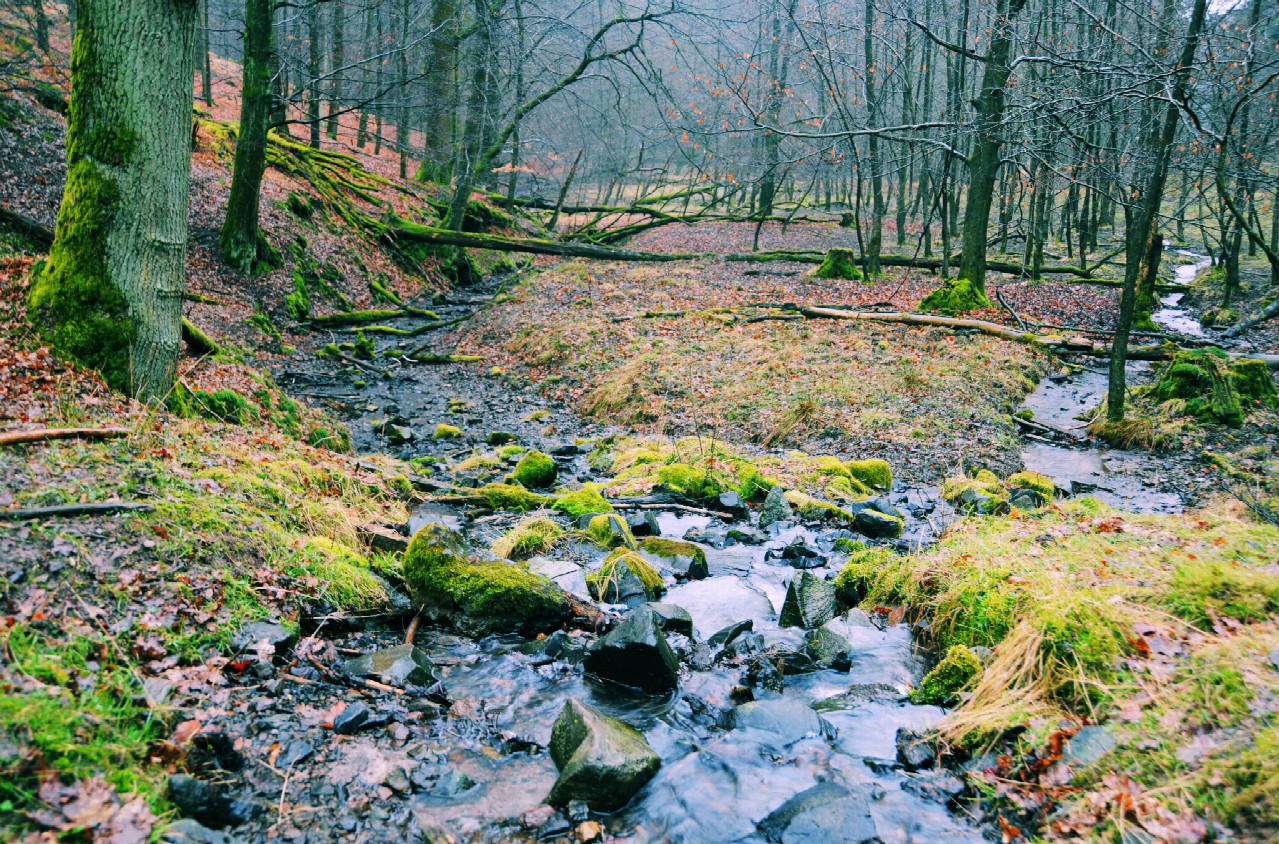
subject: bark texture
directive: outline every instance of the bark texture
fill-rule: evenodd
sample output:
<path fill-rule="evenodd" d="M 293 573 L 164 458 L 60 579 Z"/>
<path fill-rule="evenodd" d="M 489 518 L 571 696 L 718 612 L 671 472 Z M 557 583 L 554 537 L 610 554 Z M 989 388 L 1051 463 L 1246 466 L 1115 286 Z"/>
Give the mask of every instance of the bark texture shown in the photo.
<path fill-rule="evenodd" d="M 110 385 L 145 400 L 163 395 L 172 386 L 180 338 L 188 223 L 190 161 L 189 138 L 193 93 L 197 0 L 81 0 L 72 55 L 72 87 L 66 141 L 69 172 L 48 263 L 30 288 L 30 312 L 47 339 L 85 364 L 99 370 Z"/>
<path fill-rule="evenodd" d="M 260 186 L 265 171 L 271 74 L 270 61 L 274 0 L 246 0 L 243 66 L 243 94 L 231 189 L 220 242 L 226 262 L 244 274 L 252 273 L 259 258 L 261 235 L 259 229 Z"/>

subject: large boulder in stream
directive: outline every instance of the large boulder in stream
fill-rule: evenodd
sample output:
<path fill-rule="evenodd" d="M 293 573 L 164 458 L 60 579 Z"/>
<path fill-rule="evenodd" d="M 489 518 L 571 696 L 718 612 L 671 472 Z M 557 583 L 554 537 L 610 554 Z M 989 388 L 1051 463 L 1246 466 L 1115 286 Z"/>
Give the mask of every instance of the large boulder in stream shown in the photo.
<path fill-rule="evenodd" d="M 867 798 L 833 782 L 822 782 L 794 796 L 757 825 L 760 832 L 772 844 L 860 844 L 880 840 Z"/>
<path fill-rule="evenodd" d="M 784 743 L 789 744 L 808 738 L 834 739 L 837 734 L 835 727 L 802 702 L 790 700 L 772 699 L 745 703 L 726 713 L 722 726 L 731 729 L 755 729 L 772 733 L 780 737 Z"/>
<path fill-rule="evenodd" d="M 599 678 L 654 694 L 669 692 L 678 686 L 679 662 L 661 630 L 661 620 L 648 606 L 640 606 L 627 614 L 618 625 L 591 648 L 587 655 L 584 667 L 587 672 Z"/>
<path fill-rule="evenodd" d="M 439 524 L 428 524 L 415 535 L 405 555 L 403 574 L 416 602 L 425 606 L 428 615 L 472 636 L 514 632 L 531 636 L 558 628 L 569 614 L 569 604 L 562 590 L 550 580 L 502 559 L 483 556 L 469 549 L 460 535 Z"/>
<path fill-rule="evenodd" d="M 779 625 L 783 627 L 800 627 L 807 630 L 818 628 L 835 617 L 838 611 L 837 592 L 835 584 L 824 580 L 806 571 L 800 571 L 790 580 L 779 619 Z"/>
<path fill-rule="evenodd" d="M 709 572 L 705 551 L 699 546 L 691 542 L 667 539 L 659 537 L 648 537 L 639 544 L 639 554 L 664 575 L 668 574 L 679 580 L 698 580 L 706 578 Z"/>
<path fill-rule="evenodd" d="M 775 485 L 769 492 L 762 507 L 759 520 L 759 528 L 765 528 L 777 522 L 789 519 L 792 515 L 791 505 L 785 495 L 785 490 L 779 485 Z"/>
<path fill-rule="evenodd" d="M 395 686 L 411 685 L 428 688 L 441 680 L 425 651 L 412 645 L 401 645 L 395 647 L 383 649 L 349 659 L 343 665 L 343 671 L 351 676 L 376 678 Z"/>
<path fill-rule="evenodd" d="M 604 560 L 599 570 L 586 574 L 585 579 L 591 595 L 595 600 L 616 604 L 625 604 L 632 607 L 655 600 L 664 592 L 662 577 L 639 554 L 624 548 L 618 548 Z"/>
<path fill-rule="evenodd" d="M 637 729 L 574 699 L 569 699 L 554 724 L 549 747 L 551 756 L 560 773 L 547 799 L 550 804 L 563 805 L 573 800 L 584 800 L 594 811 L 611 812 L 621 808 L 659 771 L 660 759 Z"/>

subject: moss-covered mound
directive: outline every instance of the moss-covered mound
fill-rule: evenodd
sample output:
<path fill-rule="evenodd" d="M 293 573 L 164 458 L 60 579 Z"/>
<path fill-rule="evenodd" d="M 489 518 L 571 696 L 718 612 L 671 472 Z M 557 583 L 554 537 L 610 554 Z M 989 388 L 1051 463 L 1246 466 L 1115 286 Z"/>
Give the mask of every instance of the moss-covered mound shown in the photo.
<path fill-rule="evenodd" d="M 828 251 L 823 262 L 814 273 L 814 277 L 826 279 L 843 279 L 856 280 L 862 278 L 862 274 L 857 266 L 856 257 L 852 250 L 836 248 Z"/>
<path fill-rule="evenodd" d="M 604 547 L 611 547 L 622 546 L 633 551 L 639 550 L 636 541 L 625 519 L 614 513 L 598 515 L 590 520 L 587 531 L 591 538 Z"/>
<path fill-rule="evenodd" d="M 955 645 L 950 648 L 942 661 L 924 677 L 918 689 L 911 693 L 910 698 L 915 704 L 936 705 L 945 705 L 954 701 L 958 692 L 966 686 L 980 673 L 982 668 L 980 660 L 972 650 L 962 645 Z"/>
<path fill-rule="evenodd" d="M 943 483 L 942 492 L 943 499 L 959 508 L 981 513 L 994 513 L 1007 512 L 1009 493 L 1007 488 L 994 473 L 987 470 L 980 470 L 974 479 L 961 476 L 949 478 Z"/>
<path fill-rule="evenodd" d="M 660 468 L 656 472 L 659 483 L 667 488 L 696 500 L 706 500 L 716 497 L 726 489 L 723 483 L 708 470 L 681 463 L 674 463 Z"/>
<path fill-rule="evenodd" d="M 445 424 L 438 424 L 433 435 L 435 439 L 455 439 L 462 437 L 462 431 L 458 427 Z"/>
<path fill-rule="evenodd" d="M 556 481 L 557 471 L 554 461 L 547 454 L 537 451 L 530 451 L 522 457 L 511 474 L 511 479 L 528 488 L 544 488 L 549 487 Z"/>
<path fill-rule="evenodd" d="M 927 296 L 920 304 L 920 311 L 932 311 L 949 315 L 953 315 L 989 306 L 990 302 L 983 292 L 966 279 L 958 279 L 945 284 Z"/>
<path fill-rule="evenodd" d="M 586 581 L 591 594 L 595 599 L 609 603 L 624 603 L 631 599 L 656 600 L 664 590 L 662 576 L 638 554 L 628 548 L 618 548 L 606 558 L 598 571 L 586 574 Z"/>
<path fill-rule="evenodd" d="M 1256 404 L 1273 407 L 1279 404 L 1279 398 L 1268 368 L 1261 360 L 1240 360 L 1232 362 L 1225 352 L 1210 348 L 1179 352 L 1163 371 L 1157 383 L 1150 389 L 1149 397 L 1158 403 L 1173 402 L 1183 403 L 1185 413 L 1200 419 L 1235 427 L 1242 425 L 1247 409 Z"/>
<path fill-rule="evenodd" d="M 849 552 L 849 559 L 835 578 L 836 594 L 841 603 L 849 607 L 858 606 L 866 596 L 870 585 L 894 556 L 888 549 L 880 547 L 869 547 L 858 541 L 838 540 L 836 548 Z"/>
<path fill-rule="evenodd" d="M 1026 489 L 1035 491 L 1044 496 L 1047 501 L 1051 501 L 1056 493 L 1056 485 L 1051 478 L 1041 474 L 1030 472 L 1022 472 L 1011 475 L 1007 480 L 1007 487 L 1014 489 Z"/>
<path fill-rule="evenodd" d="M 573 519 L 589 514 L 605 514 L 612 513 L 615 509 L 601 496 L 598 485 L 586 484 L 582 489 L 566 494 L 553 504 L 553 508 L 565 513 Z"/>
<path fill-rule="evenodd" d="M 475 495 L 484 500 L 492 510 L 508 510 L 520 512 L 527 512 L 539 509 L 547 505 L 549 499 L 544 496 L 533 493 L 520 486 L 508 484 L 491 483 L 483 486 L 475 491 Z"/>
<path fill-rule="evenodd" d="M 564 532 L 563 528 L 555 522 L 543 516 L 534 516 L 521 522 L 493 543 L 492 550 L 497 556 L 512 560 L 522 560 L 546 552 Z"/>
<path fill-rule="evenodd" d="M 416 601 L 426 606 L 433 615 L 447 621 L 456 629 L 475 636 L 514 632 L 529 635 L 549 631 L 560 625 L 568 613 L 568 602 L 561 590 L 549 579 L 529 572 L 519 566 L 499 560 L 473 558 L 460 536 L 437 523 L 425 527 L 414 536 L 405 555 L 403 573 Z"/>
<path fill-rule="evenodd" d="M 816 499 L 798 490 L 790 490 L 785 493 L 785 497 L 801 518 L 812 521 L 830 521 L 843 525 L 851 525 L 854 520 L 853 514 L 846 510 L 834 504 Z"/>
<path fill-rule="evenodd" d="M 891 489 L 893 477 L 892 470 L 887 461 L 881 459 L 852 460 L 843 464 L 852 479 L 856 480 L 867 486 L 883 490 Z"/>

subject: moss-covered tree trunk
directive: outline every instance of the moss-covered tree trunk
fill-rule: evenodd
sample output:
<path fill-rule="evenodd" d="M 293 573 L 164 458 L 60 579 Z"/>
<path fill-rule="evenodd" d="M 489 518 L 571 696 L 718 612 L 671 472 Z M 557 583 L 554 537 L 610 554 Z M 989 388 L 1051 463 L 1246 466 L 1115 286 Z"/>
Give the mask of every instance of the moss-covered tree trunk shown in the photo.
<path fill-rule="evenodd" d="M 265 249 L 259 229 L 260 188 L 265 168 L 270 100 L 271 69 L 270 64 L 273 18 L 275 0 L 246 0 L 241 114 L 230 194 L 220 242 L 226 263 L 243 273 L 252 274 L 261 248 Z"/>
<path fill-rule="evenodd" d="M 54 240 L 46 266 L 30 287 L 29 311 L 47 338 L 55 345 L 100 372 L 110 385 L 145 400 L 166 394 L 173 382 L 180 339 L 188 232 L 189 142 L 194 80 L 197 0 L 81 0 L 72 55 L 72 84 L 66 140 L 68 172 Z"/>
<path fill-rule="evenodd" d="M 1157 327 L 1152 319 L 1156 306 L 1160 304 L 1157 294 L 1158 273 L 1164 248 L 1164 240 L 1162 234 L 1152 230 L 1142 262 L 1138 283 L 1137 296 L 1134 313 L 1134 326 L 1140 330 L 1149 331 L 1156 331 Z"/>
<path fill-rule="evenodd" d="M 1001 163 L 1002 128 L 1005 106 L 1005 89 L 1011 74 L 1009 59 L 1011 45 L 1015 35 L 1014 22 L 1027 0 L 998 0 L 979 95 L 974 101 L 977 111 L 974 147 L 969 159 L 970 175 L 963 224 L 959 272 L 956 282 L 938 290 L 925 299 L 923 307 L 937 310 L 957 312 L 981 307 L 988 303 L 985 292 L 986 244 L 989 220 L 995 185 Z"/>
<path fill-rule="evenodd" d="M 866 271 L 868 276 L 880 275 L 880 254 L 882 250 L 882 231 L 885 206 L 878 135 L 871 134 L 868 140 L 870 177 L 872 194 L 872 212 L 866 244 Z M 864 14 L 865 87 L 868 125 L 878 125 L 877 105 L 874 82 L 877 69 L 874 58 L 873 36 L 874 28 L 874 0 L 866 0 Z"/>

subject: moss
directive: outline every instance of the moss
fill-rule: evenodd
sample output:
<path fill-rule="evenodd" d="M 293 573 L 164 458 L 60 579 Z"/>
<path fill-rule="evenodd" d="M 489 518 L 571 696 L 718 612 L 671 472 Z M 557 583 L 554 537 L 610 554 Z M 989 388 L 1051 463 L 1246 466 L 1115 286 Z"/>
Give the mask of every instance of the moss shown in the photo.
<path fill-rule="evenodd" d="M 852 478 L 850 472 L 843 462 L 832 456 L 820 456 L 813 459 L 814 465 L 818 474 L 825 475 L 832 475 L 845 478 Z"/>
<path fill-rule="evenodd" d="M 558 524 L 547 518 L 538 516 L 524 520 L 494 542 L 491 549 L 497 556 L 513 560 L 527 559 L 538 554 L 545 553 L 564 532 Z"/>
<path fill-rule="evenodd" d="M 296 577 L 313 577 L 318 584 L 317 592 L 337 609 L 343 611 L 368 610 L 385 606 L 388 597 L 385 586 L 372 574 L 369 558 L 326 537 L 309 537 L 285 566 L 285 571 Z"/>
<path fill-rule="evenodd" d="M 611 547 L 621 545 L 632 551 L 639 549 L 636 541 L 626 522 L 621 516 L 614 513 L 609 513 L 596 516 L 590 520 L 587 530 L 588 535 L 602 546 Z"/>
<path fill-rule="evenodd" d="M 460 428 L 445 424 L 438 424 L 433 435 L 434 439 L 455 439 L 462 437 L 462 432 Z"/>
<path fill-rule="evenodd" d="M 1254 359 L 1234 360 L 1229 366 L 1230 379 L 1241 400 L 1257 402 L 1269 407 L 1279 406 L 1279 391 L 1277 391 L 1269 368 L 1265 361 Z"/>
<path fill-rule="evenodd" d="M 1185 402 L 1185 413 L 1197 418 L 1221 423 L 1230 427 L 1239 427 L 1243 423 L 1244 412 L 1226 354 L 1218 349 L 1199 349 L 1177 353 L 1150 391 L 1149 398 L 1158 403 L 1180 400 Z M 1245 367 L 1242 382 L 1254 388 L 1259 386 L 1249 375 L 1249 369 Z"/>
<path fill-rule="evenodd" d="M 774 479 L 768 477 L 753 463 L 747 460 L 739 458 L 731 462 L 738 479 L 736 490 L 744 501 L 762 500 L 776 483 Z"/>
<path fill-rule="evenodd" d="M 537 451 L 529 451 L 519 462 L 511 474 L 511 479 L 529 488 L 546 488 L 553 484 L 557 475 L 557 469 L 553 460 L 547 454 Z"/>
<path fill-rule="evenodd" d="M 836 500 L 856 502 L 863 501 L 872 496 L 872 490 L 866 486 L 861 481 L 848 477 L 837 477 L 824 489 L 827 496 Z"/>
<path fill-rule="evenodd" d="M 724 485 L 710 472 L 680 462 L 660 467 L 655 475 L 661 484 L 673 490 L 696 500 L 704 500 L 716 497 L 724 491 Z"/>
<path fill-rule="evenodd" d="M 482 473 L 494 473 L 500 470 L 503 464 L 499 459 L 489 455 L 475 454 L 460 462 L 453 468 L 453 472 L 468 472 L 478 470 Z"/>
<path fill-rule="evenodd" d="M 861 542 L 845 538 L 836 541 L 836 549 L 849 554 L 849 558 L 835 579 L 837 597 L 845 606 L 855 606 L 861 603 L 869 592 L 871 583 L 895 556 L 886 548 L 870 547 Z"/>
<path fill-rule="evenodd" d="M 995 473 L 987 469 L 982 469 L 977 472 L 975 478 L 978 483 L 985 484 L 1000 484 L 1000 479 Z"/>
<path fill-rule="evenodd" d="M 570 517 L 574 519 L 587 514 L 605 514 L 614 512 L 614 507 L 600 495 L 599 486 L 587 484 L 581 489 L 564 495 L 553 504 L 553 508 L 565 513 Z"/>
<path fill-rule="evenodd" d="M 882 490 L 891 489 L 893 477 L 891 467 L 884 459 L 870 459 L 850 461 L 842 465 L 848 470 L 851 477 L 870 487 Z"/>
<path fill-rule="evenodd" d="M 982 510 L 988 513 L 1002 510 L 1008 499 L 1008 491 L 993 473 L 983 469 L 978 475 L 978 479 L 959 477 L 948 478 L 943 484 L 942 491 L 943 499 L 958 506 L 968 503 L 974 506 L 980 503 Z M 974 500 L 973 496 L 984 497 L 984 501 Z M 965 498 L 970 499 L 966 503 Z"/>
<path fill-rule="evenodd" d="M 826 279 L 861 279 L 862 275 L 856 264 L 856 258 L 852 250 L 835 248 L 828 251 L 823 262 L 814 273 L 814 277 Z"/>
<path fill-rule="evenodd" d="M 500 449 L 498 453 L 501 458 L 505 460 L 517 457 L 524 453 L 526 449 L 524 447 L 516 445 L 509 445 Z"/>
<path fill-rule="evenodd" d="M 1023 408 L 1016 411 L 1013 415 L 1015 418 L 1027 421 L 1032 421 L 1034 418 L 1034 412 L 1028 408 Z"/>
<path fill-rule="evenodd" d="M 955 700 L 957 693 L 969 684 L 982 670 L 981 661 L 972 650 L 961 645 L 957 645 L 950 648 L 941 662 L 924 677 L 918 689 L 911 693 L 910 698 L 913 703 L 924 705 L 945 705 Z"/>
<path fill-rule="evenodd" d="M 124 295 L 109 274 L 107 240 L 121 198 L 116 183 L 93 161 L 72 158 L 57 221 L 57 235 L 42 272 L 33 281 L 28 296 L 28 312 L 45 340 L 89 368 L 96 369 L 113 389 L 131 393 L 130 349 L 136 333 Z"/>
<path fill-rule="evenodd" d="M 1056 485 L 1051 479 L 1044 475 L 1031 472 L 1020 472 L 1010 476 L 1007 481 L 1007 487 L 1014 489 L 1026 489 L 1033 490 L 1043 495 L 1046 500 L 1052 501 L 1056 492 Z"/>
<path fill-rule="evenodd" d="M 502 446 L 514 442 L 517 438 L 515 434 L 507 432 L 494 431 L 489 434 L 487 438 L 487 444 L 491 446 Z"/>
<path fill-rule="evenodd" d="M 951 315 L 979 309 L 991 305 L 985 294 L 968 279 L 957 279 L 946 283 L 928 295 L 920 304 L 920 311 L 932 311 Z"/>
<path fill-rule="evenodd" d="M 463 629 L 478 632 L 552 630 L 567 613 L 567 602 L 563 594 L 550 580 L 503 561 L 472 559 L 461 537 L 437 524 L 425 527 L 414 536 L 405 555 L 403 575 L 416 600 L 452 613 L 455 624 Z"/>
<path fill-rule="evenodd" d="M 197 390 L 192 391 L 179 381 L 166 397 L 166 405 L 170 411 L 182 418 L 192 418 L 201 417 L 243 426 L 258 419 L 258 411 L 241 396 L 233 391 L 223 390 L 212 393 Z"/>
<path fill-rule="evenodd" d="M 706 563 L 706 556 L 702 547 L 694 543 L 657 537 L 646 537 L 639 544 L 639 549 L 645 553 L 669 559 L 675 559 L 679 557 L 689 557 L 693 559 L 694 563 L 704 567 Z"/>
<path fill-rule="evenodd" d="M 532 493 L 520 486 L 492 483 L 481 486 L 475 493 L 481 498 L 494 510 L 508 510 L 520 512 L 526 512 L 542 508 L 548 503 L 548 498 Z"/>
<path fill-rule="evenodd" d="M 1211 630 L 1216 619 L 1224 617 L 1246 622 L 1263 620 L 1279 612 L 1279 577 L 1236 562 L 1225 560 L 1206 561 L 1197 557 L 1177 561 L 1173 582 L 1174 587 L 1165 600 L 1165 605 L 1170 612 L 1206 630 Z"/>
<path fill-rule="evenodd" d="M 345 454 L 351 452 L 351 443 L 349 433 L 341 426 L 335 424 L 331 432 L 327 427 L 315 427 L 308 432 L 306 440 L 309 445 L 318 448 L 323 448 L 336 453 Z"/>
<path fill-rule="evenodd" d="M 790 490 L 785 493 L 786 499 L 794 506 L 796 513 L 802 518 L 812 521 L 824 521 L 828 520 L 847 525 L 851 525 L 854 520 L 854 516 L 846 510 L 833 504 L 816 499 L 798 490 Z"/>
<path fill-rule="evenodd" d="M 631 548 L 618 548 L 604 560 L 599 570 L 586 574 L 586 581 L 592 595 L 597 600 L 613 603 L 620 601 L 621 597 L 618 590 L 623 574 L 619 569 L 626 568 L 639 579 L 649 600 L 657 598 L 663 590 L 663 582 L 660 574 Z"/>

